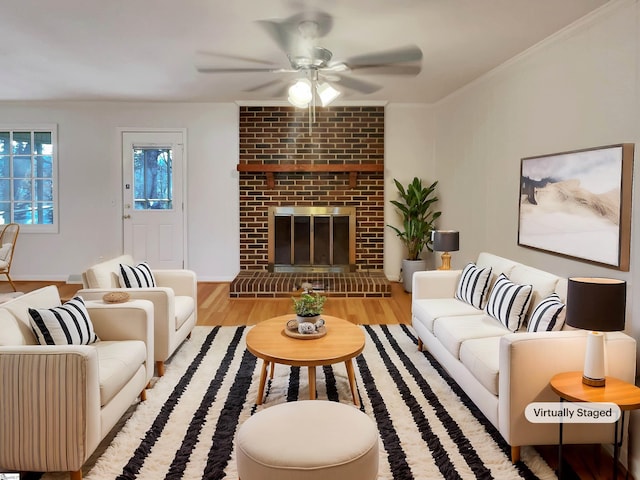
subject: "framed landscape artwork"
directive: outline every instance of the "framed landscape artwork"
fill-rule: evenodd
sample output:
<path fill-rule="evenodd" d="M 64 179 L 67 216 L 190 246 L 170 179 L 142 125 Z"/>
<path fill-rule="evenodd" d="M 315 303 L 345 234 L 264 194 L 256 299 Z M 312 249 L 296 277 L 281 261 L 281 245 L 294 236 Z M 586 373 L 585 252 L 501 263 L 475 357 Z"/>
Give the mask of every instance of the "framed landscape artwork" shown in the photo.
<path fill-rule="evenodd" d="M 625 271 L 629 271 L 633 164 L 634 144 L 620 144 L 521 159 L 518 245 L 577 259 Z"/>

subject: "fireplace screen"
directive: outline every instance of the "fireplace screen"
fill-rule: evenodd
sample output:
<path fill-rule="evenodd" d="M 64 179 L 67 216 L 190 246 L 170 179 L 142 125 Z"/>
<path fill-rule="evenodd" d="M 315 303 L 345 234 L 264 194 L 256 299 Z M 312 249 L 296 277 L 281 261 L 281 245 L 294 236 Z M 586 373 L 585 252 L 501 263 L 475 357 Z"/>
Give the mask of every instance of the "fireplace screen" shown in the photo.
<path fill-rule="evenodd" d="M 274 271 L 347 271 L 355 269 L 355 207 L 270 207 L 269 214 L 269 268 Z"/>

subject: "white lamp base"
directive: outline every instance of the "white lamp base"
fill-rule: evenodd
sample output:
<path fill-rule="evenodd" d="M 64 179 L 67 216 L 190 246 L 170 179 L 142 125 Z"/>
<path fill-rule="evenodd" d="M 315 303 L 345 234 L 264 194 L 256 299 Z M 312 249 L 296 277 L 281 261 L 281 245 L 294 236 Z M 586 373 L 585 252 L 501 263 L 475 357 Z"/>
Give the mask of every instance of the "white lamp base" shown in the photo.
<path fill-rule="evenodd" d="M 604 334 L 601 332 L 592 332 L 588 332 L 587 339 L 584 368 L 582 383 L 590 386 L 597 387 L 605 386 L 605 379 Z"/>

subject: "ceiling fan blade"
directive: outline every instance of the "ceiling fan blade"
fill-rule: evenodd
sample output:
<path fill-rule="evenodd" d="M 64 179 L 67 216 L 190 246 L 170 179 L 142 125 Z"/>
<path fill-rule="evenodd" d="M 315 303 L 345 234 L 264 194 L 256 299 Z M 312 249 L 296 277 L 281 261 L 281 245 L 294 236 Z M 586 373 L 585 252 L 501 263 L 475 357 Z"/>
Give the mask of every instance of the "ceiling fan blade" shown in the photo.
<path fill-rule="evenodd" d="M 278 21 L 266 20 L 259 20 L 258 22 L 274 41 L 283 52 L 288 53 L 291 51 L 294 43 L 294 38 L 288 26 Z"/>
<path fill-rule="evenodd" d="M 347 88 L 366 94 L 370 94 L 375 92 L 381 89 L 382 87 L 378 85 L 358 79 L 341 75 L 335 75 L 338 77 L 337 82 L 341 85 Z"/>
<path fill-rule="evenodd" d="M 276 79 L 255 86 L 244 90 L 246 92 L 255 92 L 261 90 L 262 90 L 271 86 L 282 82 L 282 79 Z"/>
<path fill-rule="evenodd" d="M 203 73 L 242 73 L 263 72 L 272 73 L 291 73 L 296 72 L 296 70 L 277 68 L 279 69 L 269 68 L 263 68 L 257 67 L 253 68 L 249 67 L 250 68 L 218 67 L 197 67 L 198 72 Z"/>
<path fill-rule="evenodd" d="M 383 64 L 379 65 L 373 65 L 353 66 L 352 71 L 376 75 L 400 75 L 417 76 L 421 71 L 421 65 L 411 65 L 389 64 Z"/>
<path fill-rule="evenodd" d="M 355 56 L 348 59 L 345 63 L 352 68 L 370 65 L 375 65 L 401 63 L 412 62 L 421 60 L 423 55 L 421 49 L 414 45 L 412 45 L 390 50 Z"/>
<path fill-rule="evenodd" d="M 222 53 L 223 52 L 209 51 L 196 51 L 198 55 L 210 57 L 223 58 L 248 62 L 261 64 L 266 65 L 276 65 L 272 62 L 267 60 L 238 55 Z"/>

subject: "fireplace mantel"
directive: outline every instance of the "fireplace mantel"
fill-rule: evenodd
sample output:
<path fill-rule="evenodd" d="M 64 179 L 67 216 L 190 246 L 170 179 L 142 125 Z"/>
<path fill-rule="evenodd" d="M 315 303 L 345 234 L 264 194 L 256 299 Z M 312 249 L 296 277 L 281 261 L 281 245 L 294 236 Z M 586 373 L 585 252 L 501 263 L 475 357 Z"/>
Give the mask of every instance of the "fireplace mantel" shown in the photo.
<path fill-rule="evenodd" d="M 267 189 L 275 189 L 275 183 L 274 173 L 289 172 L 340 172 L 349 173 L 349 184 L 352 189 L 356 187 L 358 173 L 363 172 L 384 172 L 384 165 L 380 164 L 347 164 L 343 163 L 339 164 L 276 164 L 254 163 L 248 164 L 244 163 L 237 165 L 237 172 L 256 173 L 265 173 L 267 185 Z"/>

